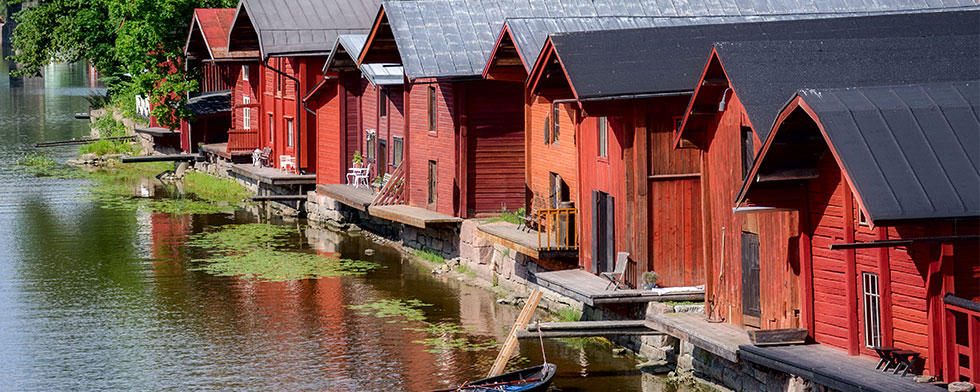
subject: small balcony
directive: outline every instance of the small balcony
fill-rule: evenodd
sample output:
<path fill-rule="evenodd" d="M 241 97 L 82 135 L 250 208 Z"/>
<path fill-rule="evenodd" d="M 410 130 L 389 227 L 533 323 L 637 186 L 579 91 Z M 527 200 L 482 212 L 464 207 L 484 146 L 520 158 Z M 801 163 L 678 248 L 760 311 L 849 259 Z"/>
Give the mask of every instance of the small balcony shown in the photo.
<path fill-rule="evenodd" d="M 545 209 L 539 210 L 526 219 L 524 224 L 519 225 L 503 222 L 490 223 L 479 226 L 479 235 L 488 241 L 511 248 L 532 258 L 540 260 L 545 259 L 561 259 L 568 260 L 577 259 L 579 245 L 577 231 L 577 208 L 565 208 L 563 209 Z"/>
<path fill-rule="evenodd" d="M 228 131 L 228 138 L 227 149 L 228 153 L 241 153 L 246 152 L 250 153 L 260 147 L 260 136 L 257 129 L 249 130 L 232 129 Z"/>

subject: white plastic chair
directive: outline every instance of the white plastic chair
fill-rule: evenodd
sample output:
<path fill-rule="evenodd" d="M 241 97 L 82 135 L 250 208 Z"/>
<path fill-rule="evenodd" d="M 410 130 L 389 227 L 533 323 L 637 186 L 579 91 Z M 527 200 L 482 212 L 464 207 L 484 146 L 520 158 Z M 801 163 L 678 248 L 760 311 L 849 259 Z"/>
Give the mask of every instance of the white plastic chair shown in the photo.
<path fill-rule="evenodd" d="M 367 166 L 354 173 L 354 186 L 358 187 L 362 184 L 367 187 L 369 187 L 368 179 L 370 171 L 371 165 L 370 162 Z"/>

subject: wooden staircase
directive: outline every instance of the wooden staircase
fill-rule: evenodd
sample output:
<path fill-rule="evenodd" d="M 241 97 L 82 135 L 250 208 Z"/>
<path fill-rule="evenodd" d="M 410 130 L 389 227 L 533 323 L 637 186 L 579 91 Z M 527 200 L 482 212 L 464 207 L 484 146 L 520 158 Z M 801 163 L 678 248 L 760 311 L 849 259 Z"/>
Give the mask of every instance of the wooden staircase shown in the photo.
<path fill-rule="evenodd" d="M 407 200 L 407 184 L 405 183 L 404 168 L 406 165 L 403 164 L 398 166 L 384 185 L 370 205 L 373 206 L 382 206 L 406 204 Z"/>

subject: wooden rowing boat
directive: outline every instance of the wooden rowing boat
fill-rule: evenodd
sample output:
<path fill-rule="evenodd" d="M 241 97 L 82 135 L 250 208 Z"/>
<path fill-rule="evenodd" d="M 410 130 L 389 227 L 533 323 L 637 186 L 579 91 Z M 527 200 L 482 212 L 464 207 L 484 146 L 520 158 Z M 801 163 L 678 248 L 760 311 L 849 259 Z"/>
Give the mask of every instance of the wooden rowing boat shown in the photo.
<path fill-rule="evenodd" d="M 446 391 L 468 391 L 472 392 L 479 391 L 533 392 L 545 392 L 549 388 L 557 368 L 555 364 L 545 363 L 542 365 L 523 369 L 493 377 L 483 379 L 466 383 L 457 388 L 443 390 Z"/>

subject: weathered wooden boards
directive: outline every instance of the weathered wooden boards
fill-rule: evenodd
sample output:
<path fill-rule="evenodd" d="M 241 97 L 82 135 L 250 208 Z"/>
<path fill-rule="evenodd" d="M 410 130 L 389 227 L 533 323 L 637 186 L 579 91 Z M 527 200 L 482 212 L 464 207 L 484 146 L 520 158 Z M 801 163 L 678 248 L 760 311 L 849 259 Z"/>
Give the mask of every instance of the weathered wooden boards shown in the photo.
<path fill-rule="evenodd" d="M 120 136 L 122 137 L 96 138 L 85 138 L 81 139 L 69 140 L 47 142 L 35 143 L 33 147 L 51 147 L 71 145 L 77 145 L 86 144 L 101 140 L 119 141 L 126 140 L 134 140 L 136 136 Z"/>
<path fill-rule="evenodd" d="M 648 328 L 644 320 L 625 320 L 621 321 L 592 321 L 539 323 L 541 325 L 529 325 L 527 329 L 518 331 L 517 339 L 539 338 L 538 327 L 542 338 L 590 337 L 601 336 L 629 336 L 662 335 L 662 332 Z"/>
<path fill-rule="evenodd" d="M 490 370 L 487 377 L 493 377 L 502 374 L 507 362 L 515 349 L 517 344 L 517 334 L 519 330 L 526 328 L 542 296 L 541 290 L 534 290 L 530 295 L 525 305 L 508 335 L 502 348 Z"/>
<path fill-rule="evenodd" d="M 648 316 L 645 324 L 650 328 L 662 331 L 676 338 L 688 341 L 696 346 L 732 362 L 738 362 L 739 345 L 746 345 L 750 343 L 747 333 L 739 327 L 728 324 L 709 323 L 702 314 L 678 313 L 667 313 Z"/>
<path fill-rule="evenodd" d="M 620 303 L 637 303 L 661 301 L 700 301 L 704 299 L 703 292 L 659 294 L 649 290 L 624 290 L 606 289 L 609 281 L 581 269 L 574 269 L 539 273 L 535 275 L 539 284 L 561 294 L 572 298 L 589 305 Z"/>

